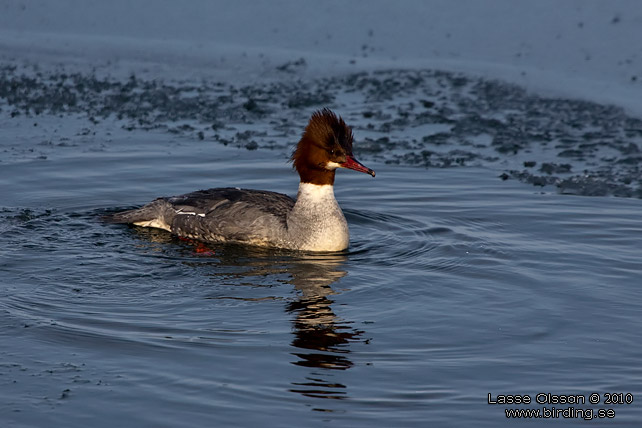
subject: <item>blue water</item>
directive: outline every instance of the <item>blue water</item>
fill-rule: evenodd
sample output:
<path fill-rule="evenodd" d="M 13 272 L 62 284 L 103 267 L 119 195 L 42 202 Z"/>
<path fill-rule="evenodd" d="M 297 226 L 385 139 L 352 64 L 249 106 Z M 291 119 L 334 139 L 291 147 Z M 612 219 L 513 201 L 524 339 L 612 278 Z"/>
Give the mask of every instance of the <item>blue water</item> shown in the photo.
<path fill-rule="evenodd" d="M 575 408 L 614 409 L 615 419 L 596 422 L 599 426 L 638 426 L 642 413 L 641 280 L 641 199 L 570 196 L 513 181 L 501 181 L 494 170 L 479 167 L 423 168 L 364 161 L 378 173 L 376 178 L 341 170 L 336 179 L 336 194 L 351 227 L 351 248 L 342 255 L 313 255 L 209 245 L 207 249 L 160 231 L 102 223 L 102 214 L 148 202 L 155 197 L 229 185 L 296 193 L 297 177 L 286 162 L 287 151 L 237 149 L 210 142 L 195 142 L 161 133 L 113 131 L 110 136 L 76 137 L 71 144 L 47 148 L 46 156 L 24 154 L 0 162 L 0 418 L 3 427 L 82 427 L 324 426 L 381 427 L 466 426 L 489 427 L 515 425 L 505 416 L 504 408 L 549 408 L 557 405 L 488 405 L 488 394 L 582 394 L 588 402 Z M 635 402 L 621 405 L 588 404 L 590 393 L 632 393 Z M 566 419 L 563 426 L 587 426 L 583 419 Z M 528 426 L 550 426 L 552 420 L 537 419 Z M 6 131 L 2 147 L 14 144 Z"/>

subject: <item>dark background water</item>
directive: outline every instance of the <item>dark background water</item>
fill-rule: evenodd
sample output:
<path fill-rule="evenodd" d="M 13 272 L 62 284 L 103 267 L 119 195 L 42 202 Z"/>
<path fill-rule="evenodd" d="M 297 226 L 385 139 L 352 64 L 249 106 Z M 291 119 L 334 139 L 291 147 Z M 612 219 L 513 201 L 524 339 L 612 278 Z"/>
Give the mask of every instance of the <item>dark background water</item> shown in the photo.
<path fill-rule="evenodd" d="M 495 426 L 515 424 L 504 416 L 504 409 L 521 407 L 487 404 L 487 394 L 577 394 L 632 393 L 636 399 L 631 405 L 583 405 L 575 408 L 614 408 L 616 419 L 594 423 L 636 427 L 642 414 L 637 398 L 642 391 L 640 328 L 640 200 L 635 198 L 587 197 L 560 194 L 554 184 L 543 188 L 498 178 L 505 162 L 517 162 L 515 153 L 479 147 L 499 158 L 469 164 L 411 166 L 396 152 L 361 150 L 362 161 L 377 171 L 376 179 L 340 171 L 335 192 L 351 227 L 351 250 L 339 255 L 309 255 L 221 246 L 203 247 L 159 231 L 102 223 L 102 214 L 146 202 L 158 196 L 229 185 L 296 193 L 297 178 L 285 159 L 301 128 L 297 113 L 285 113 L 281 135 L 271 115 L 235 118 L 230 112 L 221 135 L 198 137 L 196 125 L 172 133 L 180 118 L 158 119 L 154 130 L 110 116 L 95 123 L 85 114 L 70 110 L 10 115 L 16 106 L 4 105 L 2 112 L 0 187 L 2 193 L 0 232 L 0 415 L 4 426 L 254 426 L 267 423 L 271 426 Z M 248 147 L 233 139 L 225 145 L 219 140 L 250 124 L 268 135 Z M 374 147 L 362 138 L 369 130 L 356 113 L 358 106 L 338 97 L 338 111 L 356 119 L 357 146 Z M 396 122 L 392 135 L 435 135 L 435 128 L 418 130 L 413 123 Z M 526 156 L 540 164 L 553 158 L 531 149 Z M 498 124 L 483 122 L 483 134 L 496 132 Z M 588 422 L 576 419 L 562 421 L 565 426 L 583 426 Z M 528 425 L 547 426 L 552 421 L 540 418 Z"/>

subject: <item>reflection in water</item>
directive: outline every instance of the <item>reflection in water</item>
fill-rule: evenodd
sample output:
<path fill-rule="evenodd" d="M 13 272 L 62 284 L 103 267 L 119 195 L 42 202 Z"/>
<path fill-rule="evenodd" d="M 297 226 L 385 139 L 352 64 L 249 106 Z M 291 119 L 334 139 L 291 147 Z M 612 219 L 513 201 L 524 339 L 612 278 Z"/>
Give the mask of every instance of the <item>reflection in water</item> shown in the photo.
<path fill-rule="evenodd" d="M 217 258 L 218 262 L 217 267 L 233 268 L 233 274 L 227 268 L 224 273 L 219 271 L 215 275 L 235 276 L 245 281 L 252 279 L 253 285 L 271 285 L 275 282 L 292 284 L 299 296 L 287 304 L 285 311 L 293 315 L 293 335 L 292 345 L 301 351 L 291 353 L 296 359 L 292 364 L 312 369 L 303 381 L 293 382 L 290 391 L 310 397 L 340 399 L 347 397 L 346 385 L 331 380 L 334 370 L 346 370 L 354 365 L 349 358 L 349 343 L 358 339 L 364 333 L 351 327 L 350 323 L 337 317 L 334 313 L 331 306 L 334 301 L 329 297 L 336 294 L 331 285 L 347 274 L 342 268 L 347 256 L 343 254 L 303 254 L 280 250 L 228 246 L 214 247 L 193 241 L 178 239 L 161 230 L 135 228 L 136 233 L 147 243 L 158 244 L 179 243 L 181 248 L 187 250 L 189 255 L 197 255 Z M 156 246 L 154 250 L 164 251 Z M 329 409 L 314 409 L 324 411 Z"/>
<path fill-rule="evenodd" d="M 290 281 L 300 294 L 300 298 L 288 304 L 286 310 L 296 315 L 293 322 L 295 339 L 291 342 L 294 347 L 307 351 L 293 353 L 299 360 L 293 364 L 312 368 L 342 370 L 350 368 L 353 364 L 348 357 L 350 351 L 348 345 L 351 340 L 355 340 L 363 333 L 353 329 L 334 314 L 331 307 L 333 301 L 328 297 L 335 293 L 330 286 L 347 273 L 340 269 L 345 259 L 345 255 L 310 256 L 293 264 L 290 270 L 292 277 Z M 294 382 L 292 391 L 308 396 L 339 399 L 346 397 L 346 385 L 325 380 L 325 375 L 330 375 L 324 370 L 317 370 L 303 382 Z"/>

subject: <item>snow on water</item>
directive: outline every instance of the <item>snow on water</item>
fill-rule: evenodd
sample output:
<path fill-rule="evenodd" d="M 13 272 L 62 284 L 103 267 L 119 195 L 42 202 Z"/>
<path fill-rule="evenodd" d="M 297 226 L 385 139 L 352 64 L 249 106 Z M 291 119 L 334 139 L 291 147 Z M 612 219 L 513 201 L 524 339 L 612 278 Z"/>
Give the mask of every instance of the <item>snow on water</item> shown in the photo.
<path fill-rule="evenodd" d="M 640 196 L 642 132 L 642 54 L 636 41 L 642 40 L 642 7 L 638 1 L 442 1 L 381 1 L 323 2 L 282 0 L 254 3 L 195 1 L 185 4 L 167 1 L 108 2 L 63 0 L 55 3 L 43 1 L 5 1 L 0 14 L 0 102 L 6 105 L 11 117 L 44 113 L 88 115 L 86 131 L 113 114 L 124 129 L 160 129 L 196 140 L 214 141 L 252 149 L 269 148 L 287 151 L 312 110 L 327 106 L 337 109 L 357 129 L 361 155 L 391 163 L 432 167 L 472 164 L 497 169 L 497 175 L 543 186 L 554 185 L 563 192 L 585 195 Z M 10 158 L 45 156 L 41 138 L 38 147 L 27 153 L 23 143 L 5 148 Z"/>
<path fill-rule="evenodd" d="M 7 113 L 0 122 L 7 131 L 16 133 L 16 138 L 5 138 L 0 141 L 7 162 L 59 156 L 70 143 L 89 148 L 82 136 L 99 134 L 96 143 L 103 144 L 111 139 L 104 126 L 116 126 L 126 130 L 160 131 L 183 137 L 191 142 L 218 143 L 251 150 L 270 149 L 281 151 L 285 159 L 312 110 L 328 106 L 338 109 L 357 134 L 356 154 L 363 160 L 376 160 L 393 164 L 428 167 L 483 166 L 495 171 L 503 179 L 514 178 L 539 186 L 556 186 L 561 192 L 595 196 L 611 195 L 642 198 L 640 162 L 642 141 L 642 120 L 626 114 L 621 108 L 588 102 L 537 96 L 514 85 L 449 72 L 401 70 L 379 71 L 313 79 L 290 79 L 296 75 L 288 67 L 307 68 L 306 62 L 302 60 L 280 65 L 281 80 L 238 85 L 218 81 L 182 82 L 162 82 L 130 76 L 126 79 L 102 78 L 92 74 L 36 71 L 8 66 L 0 67 L 0 96 L 6 103 Z M 52 116 L 67 115 L 75 120 L 63 122 L 47 120 Z"/>
<path fill-rule="evenodd" d="M 112 2 L 65 0 L 55 2 L 11 0 L 0 6 L 0 53 L 3 59 L 29 58 L 38 62 L 48 60 L 63 62 L 87 60 L 95 67 L 108 66 L 111 73 L 146 70 L 174 78 L 199 72 L 213 77 L 225 70 L 228 76 L 270 70 L 276 65 L 304 56 L 310 66 L 306 73 L 339 73 L 377 68 L 435 68 L 476 73 L 509 80 L 538 90 L 618 104 L 639 111 L 642 92 L 642 55 L 638 41 L 642 39 L 642 5 L 636 0 L 605 1 L 595 0 L 558 1 L 554 0 L 528 1 L 497 0 L 487 1 L 410 0 L 402 2 L 375 0 L 314 2 L 310 1 L 278 0 L 267 2 L 192 1 L 186 4 L 174 1 L 141 0 L 134 2 L 118 0 Z"/>

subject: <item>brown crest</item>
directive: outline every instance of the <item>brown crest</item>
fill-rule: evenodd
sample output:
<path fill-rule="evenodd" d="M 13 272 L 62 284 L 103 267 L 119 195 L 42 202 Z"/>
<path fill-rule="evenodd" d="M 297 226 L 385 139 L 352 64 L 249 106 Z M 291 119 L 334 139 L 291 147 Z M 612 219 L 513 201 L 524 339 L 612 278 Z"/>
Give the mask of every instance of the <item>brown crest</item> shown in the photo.
<path fill-rule="evenodd" d="M 301 182 L 316 184 L 334 184 L 335 170 L 326 168 L 329 162 L 340 163 L 345 162 L 347 156 L 352 154 L 353 135 L 350 127 L 339 117 L 329 109 L 325 108 L 314 113 L 306 127 L 303 135 L 291 157 L 294 166 L 301 178 Z"/>

